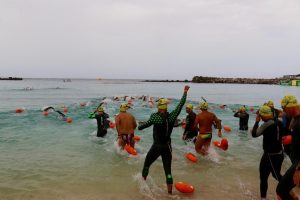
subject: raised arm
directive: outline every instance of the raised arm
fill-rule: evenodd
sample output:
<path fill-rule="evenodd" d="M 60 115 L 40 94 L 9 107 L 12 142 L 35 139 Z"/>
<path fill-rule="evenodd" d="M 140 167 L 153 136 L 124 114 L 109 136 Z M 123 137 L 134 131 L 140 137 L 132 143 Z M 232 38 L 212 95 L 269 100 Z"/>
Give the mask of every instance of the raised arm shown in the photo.
<path fill-rule="evenodd" d="M 190 87 L 187 84 L 184 88 L 184 92 L 182 97 L 179 103 L 176 107 L 175 110 L 173 110 L 170 114 L 170 119 L 171 121 L 175 121 L 178 116 L 180 113 L 186 101 L 187 93 Z"/>

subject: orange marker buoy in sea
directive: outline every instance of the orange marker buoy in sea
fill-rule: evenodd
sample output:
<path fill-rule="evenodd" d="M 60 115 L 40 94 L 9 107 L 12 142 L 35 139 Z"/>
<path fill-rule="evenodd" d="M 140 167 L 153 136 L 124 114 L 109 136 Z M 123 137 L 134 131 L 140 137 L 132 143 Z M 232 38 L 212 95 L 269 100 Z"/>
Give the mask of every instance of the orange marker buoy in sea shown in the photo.
<path fill-rule="evenodd" d="M 220 148 L 221 146 L 221 150 L 222 148 L 225 152 L 228 148 L 228 140 L 224 138 L 221 140 Z"/>
<path fill-rule="evenodd" d="M 292 140 L 292 136 L 290 135 L 286 135 L 288 136 L 283 136 L 282 139 L 282 144 L 285 145 L 291 144 Z"/>
<path fill-rule="evenodd" d="M 24 109 L 20 108 L 18 108 L 14 111 L 17 113 L 20 113 L 24 112 Z"/>
<path fill-rule="evenodd" d="M 66 107 L 64 107 L 63 110 L 63 112 L 68 112 L 68 108 Z"/>
<path fill-rule="evenodd" d="M 137 155 L 137 154 L 136 150 L 132 147 L 130 145 L 126 144 L 124 147 L 124 148 L 129 154 L 133 155 Z"/>
<path fill-rule="evenodd" d="M 197 163 L 197 158 L 194 154 L 190 153 L 187 153 L 186 156 L 187 159 L 195 163 L 196 161 Z"/>
<path fill-rule="evenodd" d="M 69 116 L 66 120 L 67 123 L 72 123 L 72 118 L 69 118 Z"/>
<path fill-rule="evenodd" d="M 183 182 L 178 182 L 175 184 L 175 188 L 179 191 L 183 193 L 190 193 L 194 192 L 194 187 L 191 185 L 187 183 Z"/>
<path fill-rule="evenodd" d="M 43 113 L 43 116 L 47 117 L 45 116 L 48 116 L 48 112 L 47 111 L 43 111 L 42 115 Z"/>
<path fill-rule="evenodd" d="M 228 140 L 224 138 L 224 139 L 221 140 L 221 142 L 217 141 L 213 141 L 213 145 L 225 151 L 228 149 L 229 145 L 228 144 Z"/>
<path fill-rule="evenodd" d="M 225 125 L 223 128 L 225 131 L 230 132 L 232 130 L 231 127 Z"/>
<path fill-rule="evenodd" d="M 216 141 L 212 141 L 213 145 L 217 147 L 220 147 L 220 142 L 215 140 Z"/>
<path fill-rule="evenodd" d="M 116 123 L 110 122 L 109 123 L 109 128 L 115 128 L 116 125 L 114 124 Z"/>
<path fill-rule="evenodd" d="M 140 137 L 136 135 L 134 137 L 135 142 L 136 141 L 140 141 Z"/>

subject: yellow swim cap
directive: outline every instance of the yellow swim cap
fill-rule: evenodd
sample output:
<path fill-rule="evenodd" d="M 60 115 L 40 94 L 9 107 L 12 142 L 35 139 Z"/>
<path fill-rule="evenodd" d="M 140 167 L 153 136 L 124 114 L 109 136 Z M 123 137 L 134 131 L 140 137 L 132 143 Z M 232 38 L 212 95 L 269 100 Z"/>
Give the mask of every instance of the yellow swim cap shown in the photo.
<path fill-rule="evenodd" d="M 102 107 L 100 107 L 96 110 L 99 112 L 104 112 L 104 108 Z"/>
<path fill-rule="evenodd" d="M 297 106 L 297 100 L 295 96 L 291 95 L 286 95 L 286 97 L 285 95 L 281 101 L 281 104 L 282 108 L 289 107 L 293 107 Z"/>
<path fill-rule="evenodd" d="M 120 112 L 126 112 L 126 108 L 128 107 L 126 103 L 121 103 L 120 108 Z"/>
<path fill-rule="evenodd" d="M 272 107 L 274 107 L 274 102 L 270 100 L 267 102 L 267 106 Z"/>
<path fill-rule="evenodd" d="M 239 111 L 246 111 L 246 110 L 245 106 L 241 106 L 239 109 Z"/>
<path fill-rule="evenodd" d="M 187 108 L 191 109 L 192 111 L 193 109 L 193 105 L 191 104 L 187 104 L 186 107 Z"/>
<path fill-rule="evenodd" d="M 207 110 L 208 108 L 208 103 L 206 102 L 200 102 L 200 108 L 204 110 Z"/>
<path fill-rule="evenodd" d="M 272 111 L 270 107 L 266 105 L 262 105 L 264 106 L 261 106 L 259 110 L 259 114 L 264 117 L 268 117 L 271 116 L 272 118 Z"/>
<path fill-rule="evenodd" d="M 158 100 L 158 106 L 157 104 L 158 108 L 159 109 L 167 109 L 168 100 L 163 98 L 162 98 Z"/>

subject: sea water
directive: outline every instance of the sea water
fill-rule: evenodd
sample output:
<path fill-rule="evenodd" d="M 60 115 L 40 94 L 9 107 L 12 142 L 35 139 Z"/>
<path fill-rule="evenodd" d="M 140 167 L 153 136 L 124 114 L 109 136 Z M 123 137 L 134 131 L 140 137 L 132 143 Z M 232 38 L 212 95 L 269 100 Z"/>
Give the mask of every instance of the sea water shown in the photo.
<path fill-rule="evenodd" d="M 229 149 L 225 151 L 211 147 L 210 153 L 206 158 L 195 153 L 193 144 L 184 142 L 180 139 L 184 130 L 180 127 L 174 128 L 172 135 L 173 158 L 172 163 L 172 170 L 174 182 L 182 181 L 192 184 L 196 191 L 192 194 L 185 194 L 178 192 L 174 187 L 173 194 L 168 196 L 162 163 L 160 158 L 151 166 L 149 176 L 145 182 L 141 177 L 141 172 L 146 155 L 153 141 L 152 136 L 152 127 L 135 132 L 142 139 L 135 144 L 139 155 L 131 156 L 116 146 L 116 129 L 109 129 L 105 138 L 96 138 L 97 125 L 95 119 L 88 119 L 88 114 L 93 111 L 106 96 L 104 108 L 110 116 L 110 120 L 114 121 L 114 117 L 118 112 L 119 104 L 124 101 L 113 101 L 115 96 L 137 96 L 148 95 L 155 98 L 166 97 L 171 99 L 169 110 L 173 110 L 181 98 L 185 83 L 153 83 L 134 80 L 72 80 L 66 83 L 61 79 L 26 79 L 22 81 L 0 81 L 0 200 L 11 200 L 46 200 L 51 199 L 68 200 L 131 199 L 135 200 L 146 199 L 229 199 L 259 199 L 259 164 L 262 153 L 262 138 L 252 138 L 250 133 L 238 131 L 238 119 L 233 117 L 234 111 L 244 104 L 248 109 L 253 108 L 254 112 L 250 111 L 249 128 L 254 124 L 255 116 L 255 110 L 266 101 L 273 100 L 278 108 L 281 98 L 288 93 L 300 97 L 300 88 L 294 87 L 274 85 L 205 84 L 197 84 L 189 83 L 190 87 L 187 100 L 196 107 L 203 97 L 209 102 L 211 110 L 222 120 L 222 124 L 230 126 L 233 130 L 229 132 L 223 131 L 223 136 L 229 140 Z M 128 110 L 140 121 L 146 121 L 152 113 L 157 111 L 156 107 L 150 108 L 148 103 L 134 98 L 132 109 Z M 58 110 L 63 111 L 64 106 L 69 109 L 65 116 L 73 118 L 72 124 L 61 120 L 56 112 L 49 112 L 48 117 L 42 116 L 42 109 L 49 105 Z M 275 199 L 276 182 L 270 175 L 268 195 L 269 199 Z M 196 154 L 198 158 L 198 163 L 189 162 L 184 155 L 189 152 Z M 291 165 L 286 157 L 282 167 L 282 173 Z M 186 115 L 184 108 L 178 119 L 184 119 Z M 14 113 L 17 108 L 25 109 L 24 113 Z M 217 135 L 214 129 L 213 140 L 220 140 Z M 219 105 L 227 105 L 223 110 Z"/>

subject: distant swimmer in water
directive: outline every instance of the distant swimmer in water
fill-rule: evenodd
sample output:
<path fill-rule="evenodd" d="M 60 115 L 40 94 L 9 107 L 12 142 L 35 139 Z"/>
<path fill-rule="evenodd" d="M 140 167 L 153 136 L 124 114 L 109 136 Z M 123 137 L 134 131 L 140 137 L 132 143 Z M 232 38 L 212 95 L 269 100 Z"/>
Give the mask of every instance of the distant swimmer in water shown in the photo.
<path fill-rule="evenodd" d="M 47 112 L 51 110 L 59 114 L 58 117 L 60 119 L 64 121 L 67 121 L 68 117 L 67 119 L 67 116 L 60 111 L 58 110 L 56 110 L 51 106 L 44 108 L 43 111 Z"/>
<path fill-rule="evenodd" d="M 185 129 L 182 138 L 183 140 L 188 141 L 193 140 L 194 144 L 196 141 L 197 133 L 198 133 L 197 129 L 194 127 L 194 123 L 196 118 L 196 114 L 193 111 L 193 105 L 191 104 L 187 104 L 186 108 L 186 112 L 188 115 L 186 116 L 185 125 Z"/>
<path fill-rule="evenodd" d="M 101 106 L 99 107 L 98 107 L 95 114 L 90 116 L 90 118 L 95 118 L 97 121 L 97 137 L 103 137 L 107 134 L 107 130 L 109 126 L 109 122 L 111 122 L 108 120 L 109 116 L 106 112 L 105 114 L 104 108 Z"/>
<path fill-rule="evenodd" d="M 222 138 L 221 126 L 221 122 L 216 116 L 214 113 L 208 111 L 208 102 L 204 101 L 200 103 L 201 114 L 200 112 L 196 117 L 194 124 L 194 129 L 198 129 L 199 131 L 196 141 L 195 146 L 196 153 L 197 152 L 203 155 L 207 155 L 208 153 L 208 149 L 210 146 L 211 141 L 212 137 L 212 127 L 215 123 L 216 124 L 218 131 L 218 136 Z"/>
<path fill-rule="evenodd" d="M 126 103 L 122 103 L 120 106 L 120 110 L 119 114 L 115 117 L 115 122 L 118 135 L 118 144 L 122 149 L 127 144 L 131 146 L 132 147 L 134 147 L 135 142 L 134 139 L 134 130 L 136 129 L 137 125 L 135 117 L 131 114 L 127 112 L 127 110 L 129 107 Z"/>
<path fill-rule="evenodd" d="M 240 107 L 239 111 L 238 111 L 234 114 L 234 118 L 235 117 L 239 118 L 239 130 L 248 130 L 248 125 L 249 115 L 246 111 L 246 107 L 245 106 L 241 106 L 243 107 Z"/>
<path fill-rule="evenodd" d="M 171 172 L 172 153 L 171 140 L 171 136 L 174 124 L 184 105 L 186 100 L 188 89 L 189 91 L 189 86 L 185 86 L 183 95 L 179 103 L 175 109 L 172 113 L 167 112 L 167 108 L 168 100 L 166 99 L 159 99 L 158 104 L 158 112 L 151 114 L 150 119 L 144 124 L 139 126 L 138 129 L 142 130 L 153 125 L 153 143 L 145 159 L 144 166 L 142 171 L 142 175 L 145 181 L 148 175 L 150 167 L 157 158 L 161 156 L 165 173 L 167 186 L 169 195 L 173 193 L 172 192 L 173 180 Z"/>

